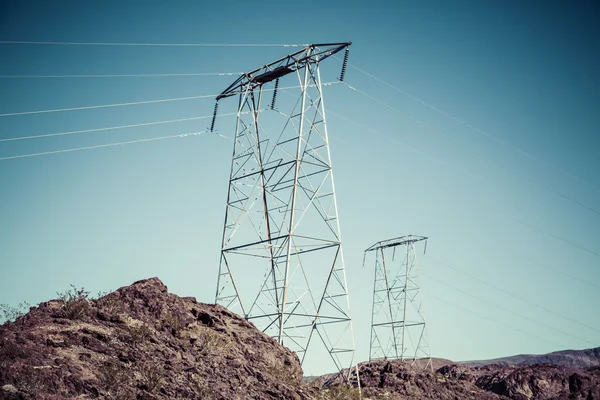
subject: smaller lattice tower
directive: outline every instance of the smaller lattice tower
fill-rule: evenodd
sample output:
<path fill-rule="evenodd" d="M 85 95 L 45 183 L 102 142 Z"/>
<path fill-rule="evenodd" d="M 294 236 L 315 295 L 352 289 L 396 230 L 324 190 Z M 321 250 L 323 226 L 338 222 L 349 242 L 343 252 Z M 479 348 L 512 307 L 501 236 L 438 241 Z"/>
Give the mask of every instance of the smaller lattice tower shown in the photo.
<path fill-rule="evenodd" d="M 369 360 L 384 359 L 397 359 L 409 361 L 413 364 L 426 368 L 432 369 L 432 364 L 426 327 L 422 307 L 422 300 L 415 248 L 415 244 L 422 241 L 426 244 L 427 237 L 409 235 L 378 242 L 365 250 L 365 257 L 369 251 L 376 251 L 370 347 Z"/>

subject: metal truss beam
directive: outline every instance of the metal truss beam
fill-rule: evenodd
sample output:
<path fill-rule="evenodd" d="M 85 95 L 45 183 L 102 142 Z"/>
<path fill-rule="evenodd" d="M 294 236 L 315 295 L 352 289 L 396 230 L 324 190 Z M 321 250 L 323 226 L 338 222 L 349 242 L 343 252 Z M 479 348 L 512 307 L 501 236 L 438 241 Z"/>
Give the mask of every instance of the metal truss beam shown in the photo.
<path fill-rule="evenodd" d="M 344 49 L 351 45 L 351 41 L 341 43 L 317 44 L 306 45 L 303 49 L 249 72 L 243 74 L 217 97 L 217 101 L 223 98 L 232 96 L 243 93 L 248 90 L 252 90 L 267 83 L 299 70 L 310 64 L 316 64 Z"/>

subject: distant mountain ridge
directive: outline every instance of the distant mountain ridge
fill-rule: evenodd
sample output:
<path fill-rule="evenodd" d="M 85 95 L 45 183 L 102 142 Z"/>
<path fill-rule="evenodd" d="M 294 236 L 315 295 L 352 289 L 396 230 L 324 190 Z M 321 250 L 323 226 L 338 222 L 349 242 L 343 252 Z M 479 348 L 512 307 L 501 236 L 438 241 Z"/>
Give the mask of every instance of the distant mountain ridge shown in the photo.
<path fill-rule="evenodd" d="M 524 354 L 488 360 L 480 360 L 460 362 L 460 364 L 471 366 L 482 366 L 495 364 L 504 365 L 521 365 L 550 364 L 564 367 L 579 368 L 583 368 L 596 367 L 600 366 L 600 347 L 581 350 L 567 350 L 554 352 L 540 355 Z"/>

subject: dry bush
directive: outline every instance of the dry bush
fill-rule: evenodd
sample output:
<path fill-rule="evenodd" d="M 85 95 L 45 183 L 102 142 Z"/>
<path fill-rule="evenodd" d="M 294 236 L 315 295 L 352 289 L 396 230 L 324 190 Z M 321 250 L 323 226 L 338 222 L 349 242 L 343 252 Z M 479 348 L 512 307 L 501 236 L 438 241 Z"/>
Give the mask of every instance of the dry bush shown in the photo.
<path fill-rule="evenodd" d="M 174 336 L 178 336 L 179 334 L 187 325 L 185 317 L 179 312 L 174 312 L 167 310 L 165 314 L 163 319 L 165 325 L 169 328 L 171 332 Z"/>
<path fill-rule="evenodd" d="M 35 369 L 32 367 L 28 366 L 15 376 L 14 385 L 17 388 L 24 399 L 36 399 L 37 394 L 43 391 L 46 387 L 46 381 L 48 378 L 45 371 L 41 369 Z"/>
<path fill-rule="evenodd" d="M 63 307 L 62 311 L 64 317 L 73 320 L 82 318 L 87 312 L 89 308 L 89 304 L 88 300 L 90 292 L 85 290 L 84 288 L 78 288 L 71 284 L 71 288 L 63 293 L 57 292 L 59 299 L 63 301 Z"/>
<path fill-rule="evenodd" d="M 283 364 L 277 365 L 270 365 L 266 368 L 268 373 L 279 381 L 290 386 L 298 386 L 302 381 L 298 379 L 294 375 L 290 370 L 290 368 L 282 363 Z"/>
<path fill-rule="evenodd" d="M 13 322 L 28 312 L 31 306 L 32 305 L 26 302 L 20 302 L 16 307 L 12 307 L 6 304 L 0 304 L 0 324 L 8 322 Z"/>
<path fill-rule="evenodd" d="M 116 389 L 126 385 L 130 379 L 130 374 L 127 368 L 117 361 L 107 361 L 98 369 L 97 378 L 100 386 L 110 392 L 114 392 Z"/>
<path fill-rule="evenodd" d="M 344 385 L 332 386 L 327 388 L 322 389 L 319 395 L 319 400 L 361 400 L 361 395 L 359 389 L 349 385 L 343 384 Z"/>
<path fill-rule="evenodd" d="M 119 295 L 114 292 L 111 291 L 107 292 L 99 292 L 95 301 L 98 308 L 100 309 L 110 316 L 115 316 L 121 313 L 125 313 L 125 305 Z"/>
<path fill-rule="evenodd" d="M 226 348 L 229 344 L 229 340 L 211 329 L 206 327 L 199 327 L 198 337 L 195 344 L 199 353 L 205 355 L 212 353 L 218 353 Z"/>
<path fill-rule="evenodd" d="M 100 387 L 104 390 L 105 396 L 104 398 L 112 400 L 134 400 L 135 396 L 127 390 L 131 380 L 131 373 L 126 367 L 116 360 L 114 361 L 106 361 L 98 370 L 97 377 Z"/>
<path fill-rule="evenodd" d="M 126 326 L 121 332 L 119 336 L 122 341 L 135 345 L 136 344 L 140 344 L 146 342 L 152 335 L 152 330 L 145 324 L 136 325 Z"/>
<path fill-rule="evenodd" d="M 27 354 L 19 345 L 12 340 L 6 339 L 0 341 L 0 361 L 7 361 L 5 362 L 16 360 L 21 358 L 25 358 Z"/>
<path fill-rule="evenodd" d="M 148 364 L 140 364 L 138 371 L 140 374 L 144 390 L 148 392 L 152 393 L 158 390 L 162 387 L 163 381 L 163 372 L 165 372 L 156 365 Z"/>
<path fill-rule="evenodd" d="M 188 385 L 189 383 L 189 388 L 193 390 L 198 397 L 196 398 L 205 399 L 207 400 L 212 398 L 213 394 L 212 390 L 208 386 L 202 379 L 199 375 L 195 374 L 187 375 Z"/>

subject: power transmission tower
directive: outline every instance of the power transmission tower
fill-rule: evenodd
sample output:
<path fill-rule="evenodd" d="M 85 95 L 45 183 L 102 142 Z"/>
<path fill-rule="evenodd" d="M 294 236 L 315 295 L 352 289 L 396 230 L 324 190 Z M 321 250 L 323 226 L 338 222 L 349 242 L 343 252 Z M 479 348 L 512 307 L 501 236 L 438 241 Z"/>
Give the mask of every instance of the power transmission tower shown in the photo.
<path fill-rule="evenodd" d="M 322 367 L 324 355 L 332 360 L 338 372 L 347 367 L 348 380 L 353 372 L 355 352 L 330 152 L 319 65 L 327 58 L 346 49 L 340 81 L 344 78 L 349 43 L 307 45 L 297 52 L 242 75 L 217 97 L 214 117 L 220 100 L 237 96 L 237 116 L 216 296 L 216 302 L 241 315 L 281 343 L 297 353 L 304 367 L 308 359 Z M 313 350 L 320 342 L 323 346 L 324 353 Z M 289 95 L 277 98 L 278 91 Z"/>
<path fill-rule="evenodd" d="M 371 334 L 369 360 L 390 359 L 410 360 L 412 364 L 432 369 L 432 365 L 425 321 L 422 311 L 422 301 L 415 249 L 415 243 L 425 240 L 425 249 L 427 237 L 409 235 L 378 242 L 365 250 L 365 258 L 367 252 L 376 251 L 376 259 L 373 296 Z M 400 250 L 398 246 L 405 246 L 405 251 Z"/>

